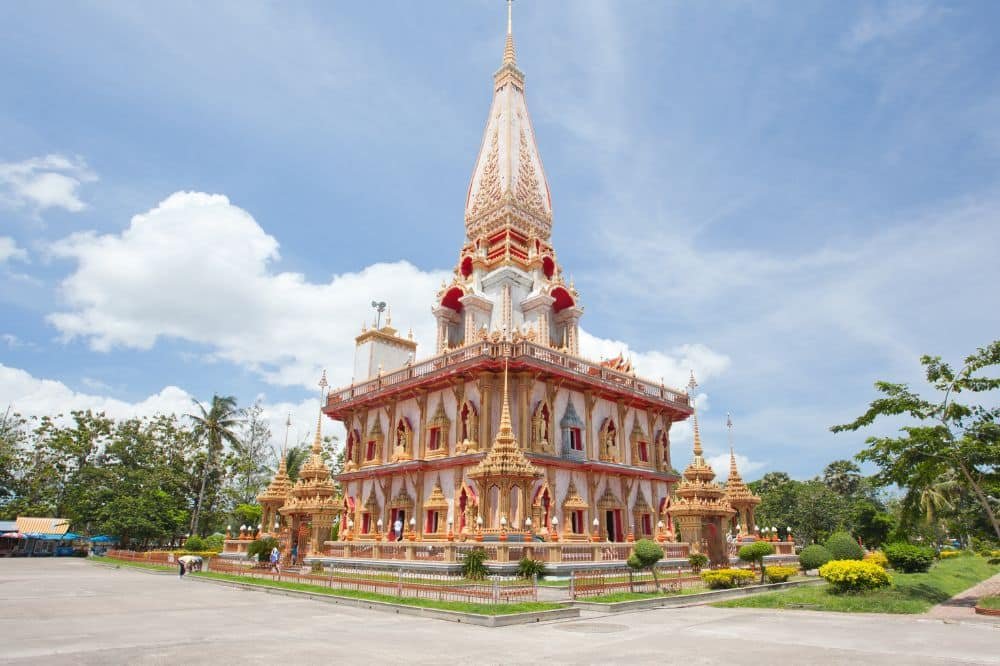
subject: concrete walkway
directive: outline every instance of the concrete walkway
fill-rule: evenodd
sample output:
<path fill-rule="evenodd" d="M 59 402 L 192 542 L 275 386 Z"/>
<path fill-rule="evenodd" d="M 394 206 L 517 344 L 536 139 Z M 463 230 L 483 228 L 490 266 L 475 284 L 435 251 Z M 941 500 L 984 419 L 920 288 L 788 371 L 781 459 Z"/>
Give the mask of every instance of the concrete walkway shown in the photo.
<path fill-rule="evenodd" d="M 1000 620 L 996 617 L 977 615 L 974 611 L 974 607 L 978 599 L 987 596 L 1000 595 L 1000 573 L 934 607 L 926 613 L 926 617 L 950 621 L 965 621 L 980 622 L 992 624 L 1000 624 Z"/>
<path fill-rule="evenodd" d="M 0 664 L 213 664 L 299 664 L 547 664 L 726 664 L 893 664 L 1000 664 L 1000 628 L 968 622 L 952 624 L 920 617 L 700 607 L 654 610 L 610 616 L 588 615 L 579 619 L 504 628 L 487 628 L 334 605 L 310 600 L 203 584 L 169 575 L 151 575 L 134 570 L 107 568 L 73 558 L 0 559 Z"/>

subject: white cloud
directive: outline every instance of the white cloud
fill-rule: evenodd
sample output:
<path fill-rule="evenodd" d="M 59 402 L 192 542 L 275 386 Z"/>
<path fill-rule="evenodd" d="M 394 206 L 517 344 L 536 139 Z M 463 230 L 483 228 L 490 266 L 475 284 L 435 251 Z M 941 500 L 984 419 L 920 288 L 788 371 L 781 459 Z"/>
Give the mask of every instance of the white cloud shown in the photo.
<path fill-rule="evenodd" d="M 146 417 L 161 414 L 174 414 L 181 417 L 195 411 L 194 395 L 176 386 L 167 386 L 158 392 L 136 402 L 125 401 L 102 395 L 109 387 L 102 382 L 84 379 L 83 383 L 96 392 L 90 393 L 75 391 L 60 381 L 37 378 L 24 370 L 0 364 L 0 413 L 10 407 L 11 411 L 28 416 L 54 416 L 62 413 L 64 421 L 68 420 L 69 412 L 76 410 L 89 410 L 105 413 L 114 418 Z M 295 403 L 290 402 L 268 403 L 263 395 L 258 400 L 264 410 L 263 415 L 271 427 L 273 446 L 277 452 L 283 446 L 286 420 L 290 414 L 292 425 L 289 431 L 289 446 L 311 440 L 315 432 L 319 405 L 318 397 Z M 323 417 L 323 435 L 333 434 L 342 438 L 342 427 Z"/>
<path fill-rule="evenodd" d="M 53 255 L 76 260 L 77 268 L 62 284 L 62 294 L 71 309 L 48 317 L 66 338 L 85 337 L 95 350 L 107 351 L 117 346 L 149 349 L 161 338 L 175 338 L 205 344 L 215 357 L 252 368 L 273 384 L 314 387 L 321 368 L 328 366 L 333 384 L 350 382 L 355 337 L 371 312 L 369 303 L 374 295 L 389 301 L 394 324 L 405 332 L 410 325 L 425 355 L 434 334 L 433 320 L 428 311 L 439 282 L 450 274 L 443 271 L 423 272 L 407 262 L 375 264 L 360 271 L 335 275 L 326 283 L 311 283 L 301 274 L 272 270 L 279 257 L 278 242 L 263 230 L 247 212 L 231 204 L 225 196 L 191 192 L 176 192 L 147 213 L 136 215 L 122 234 L 77 233 L 51 246 Z"/>
<path fill-rule="evenodd" d="M 667 386 L 676 388 L 686 386 L 689 380 L 690 371 L 694 371 L 695 375 L 699 382 L 718 376 L 728 368 L 730 361 L 728 357 L 718 353 L 701 344 L 686 344 L 675 347 L 666 352 L 660 351 L 632 352 L 628 344 L 621 341 L 596 337 L 584 330 L 580 331 L 580 348 L 583 356 L 594 359 L 616 358 L 619 354 L 632 359 L 637 375 L 649 379 L 662 379 Z"/>
<path fill-rule="evenodd" d="M 873 42 L 891 38 L 909 29 L 928 16 L 931 9 L 928 3 L 924 2 L 895 1 L 889 3 L 879 10 L 868 8 L 863 15 L 852 27 L 844 42 L 845 49 L 852 50 L 863 47 Z"/>
<path fill-rule="evenodd" d="M 183 414 L 191 411 L 191 395 L 176 386 L 168 386 L 156 393 L 138 402 L 132 403 L 104 396 L 77 392 L 58 381 L 36 378 L 24 370 L 0 364 L 0 408 L 11 407 L 12 411 L 28 415 L 44 415 L 67 414 L 73 410 L 87 410 L 102 411 L 117 418 L 136 416 L 148 416 L 160 413 L 174 413 Z"/>
<path fill-rule="evenodd" d="M 18 246 L 15 240 L 9 237 L 0 236 L 0 265 L 12 260 L 27 261 L 28 257 L 26 250 Z"/>
<path fill-rule="evenodd" d="M 99 236 L 91 232 L 74 234 L 51 246 L 54 256 L 76 260 L 77 268 L 62 284 L 62 293 L 70 309 L 48 317 L 66 338 L 84 337 L 95 350 L 107 351 L 117 346 L 149 349 L 161 338 L 176 338 L 207 345 L 213 357 L 252 368 L 272 384 L 314 387 L 321 368 L 328 368 L 334 386 L 350 382 L 354 341 L 374 295 L 390 302 L 394 325 L 405 331 L 411 325 L 422 357 L 431 353 L 435 326 L 429 310 L 440 281 L 451 276 L 448 271 L 422 271 L 407 262 L 375 264 L 360 271 L 335 275 L 327 283 L 310 283 L 302 274 L 273 271 L 272 265 L 279 260 L 278 243 L 247 212 L 230 203 L 226 196 L 178 191 L 147 213 L 136 215 L 123 233 Z M 684 384 L 692 367 L 703 379 L 724 372 L 729 360 L 700 345 L 685 345 L 667 352 L 651 351 L 634 354 L 643 377 L 663 378 L 675 387 Z M 592 357 L 609 356 L 629 347 L 623 343 L 582 334 L 583 351 Z"/>
<path fill-rule="evenodd" d="M 755 461 L 742 454 L 736 453 L 735 455 L 738 471 L 741 477 L 745 482 L 755 478 L 757 472 L 761 470 L 765 467 L 766 463 L 762 461 Z M 730 466 L 730 454 L 727 452 L 705 458 L 712 467 L 716 474 L 716 481 L 723 482 L 727 480 L 729 476 Z"/>
<path fill-rule="evenodd" d="M 80 157 L 72 158 L 57 154 L 32 158 L 19 162 L 0 163 L 0 204 L 13 208 L 31 207 L 38 211 L 50 208 L 62 208 L 71 212 L 79 212 L 87 206 L 79 197 L 79 188 L 83 183 L 95 181 L 97 177 Z"/>

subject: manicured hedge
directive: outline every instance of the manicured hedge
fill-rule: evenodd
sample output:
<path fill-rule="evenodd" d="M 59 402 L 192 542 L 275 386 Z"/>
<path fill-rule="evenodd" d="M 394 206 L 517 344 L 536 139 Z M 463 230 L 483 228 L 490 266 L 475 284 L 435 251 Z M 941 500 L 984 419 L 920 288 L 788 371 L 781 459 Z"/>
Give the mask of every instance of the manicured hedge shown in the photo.
<path fill-rule="evenodd" d="M 753 580 L 754 576 L 753 572 L 741 569 L 718 569 L 716 570 L 706 571 L 701 573 L 702 579 L 710 589 L 727 589 L 742 586 Z"/>
<path fill-rule="evenodd" d="M 776 583 L 785 582 L 797 572 L 797 568 L 792 566 L 768 566 L 766 569 L 766 578 L 769 583 Z"/>
<path fill-rule="evenodd" d="M 887 587 L 891 584 L 891 578 L 884 568 L 872 562 L 853 560 L 833 560 L 819 568 L 819 573 L 834 589 L 836 593 L 861 592 Z"/>
<path fill-rule="evenodd" d="M 903 543 L 895 543 L 885 547 L 885 553 L 893 569 L 905 573 L 914 573 L 927 571 L 933 563 L 935 553 L 929 548 Z"/>

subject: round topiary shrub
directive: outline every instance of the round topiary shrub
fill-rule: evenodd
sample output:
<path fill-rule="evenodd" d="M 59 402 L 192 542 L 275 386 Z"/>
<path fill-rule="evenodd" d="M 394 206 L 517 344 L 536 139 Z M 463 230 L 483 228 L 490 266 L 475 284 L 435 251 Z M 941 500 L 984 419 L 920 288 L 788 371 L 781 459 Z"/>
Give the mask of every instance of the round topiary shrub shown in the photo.
<path fill-rule="evenodd" d="M 934 554 L 932 549 L 904 543 L 894 543 L 885 548 L 885 554 L 893 569 L 905 573 L 927 572 L 933 562 Z"/>
<path fill-rule="evenodd" d="M 833 560 L 862 560 L 864 556 L 864 550 L 850 534 L 846 532 L 836 532 L 830 536 L 825 545 L 826 549 L 831 553 Z"/>
<path fill-rule="evenodd" d="M 819 570 L 820 576 L 830 584 L 836 593 L 862 592 L 891 586 L 891 579 L 888 573 L 881 567 L 875 563 L 855 560 L 833 560 L 823 565 Z"/>
<path fill-rule="evenodd" d="M 185 540 L 184 545 L 184 550 L 195 551 L 201 551 L 206 550 L 206 545 L 205 540 L 201 537 L 196 535 L 192 535 Z"/>
<path fill-rule="evenodd" d="M 755 563 L 759 563 L 761 567 L 761 583 L 764 583 L 765 568 L 763 562 L 765 556 L 775 553 L 772 545 L 765 541 L 758 541 L 743 546 L 739 549 L 738 554 L 739 559 L 746 562 Z"/>
<path fill-rule="evenodd" d="M 708 564 L 709 560 L 706 554 L 698 553 L 693 553 L 688 558 L 689 564 L 694 573 L 699 573 L 704 566 Z"/>
<path fill-rule="evenodd" d="M 834 558 L 832 555 L 824 546 L 817 544 L 813 544 L 803 549 L 799 555 L 799 560 L 801 568 L 806 571 L 819 568 Z"/>

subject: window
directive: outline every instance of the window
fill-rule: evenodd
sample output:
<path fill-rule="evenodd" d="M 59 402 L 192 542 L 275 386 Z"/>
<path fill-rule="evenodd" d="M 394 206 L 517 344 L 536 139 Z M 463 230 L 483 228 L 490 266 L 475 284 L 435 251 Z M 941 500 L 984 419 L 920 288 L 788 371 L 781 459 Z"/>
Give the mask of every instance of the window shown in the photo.
<path fill-rule="evenodd" d="M 439 520 L 439 512 L 435 510 L 428 510 L 426 520 L 424 533 L 434 533 L 438 532 Z"/>
<path fill-rule="evenodd" d="M 640 461 L 645 463 L 649 462 L 648 448 L 648 444 L 644 441 L 640 441 L 638 444 L 638 456 Z"/>
<path fill-rule="evenodd" d="M 370 461 L 375 460 L 376 454 L 376 440 L 369 440 L 367 444 L 366 453 L 366 461 Z"/>
<path fill-rule="evenodd" d="M 429 432 L 428 451 L 437 451 L 440 447 L 440 428 L 432 428 Z"/>
<path fill-rule="evenodd" d="M 367 534 L 371 532 L 371 513 L 365 512 L 362 517 L 361 534 Z"/>
<path fill-rule="evenodd" d="M 651 515 L 647 513 L 643 513 L 641 517 L 642 534 L 648 536 L 653 535 L 652 528 L 652 524 Z"/>
<path fill-rule="evenodd" d="M 569 428 L 570 447 L 572 450 L 579 451 L 583 451 L 583 445 L 581 436 L 581 432 L 579 428 Z"/>

